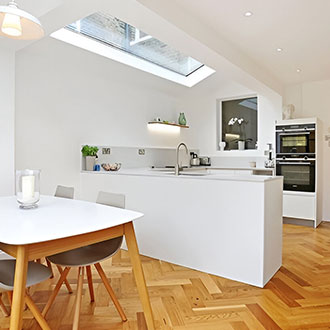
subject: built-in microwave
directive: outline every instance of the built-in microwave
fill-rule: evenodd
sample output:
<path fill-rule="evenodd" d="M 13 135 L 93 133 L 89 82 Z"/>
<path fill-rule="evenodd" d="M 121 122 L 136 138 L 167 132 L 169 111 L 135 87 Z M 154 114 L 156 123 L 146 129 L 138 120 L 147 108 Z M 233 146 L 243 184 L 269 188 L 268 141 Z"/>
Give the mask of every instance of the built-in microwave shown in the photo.
<path fill-rule="evenodd" d="M 296 191 L 315 192 L 315 159 L 295 158 L 288 158 L 284 157 L 280 159 L 277 158 L 276 163 L 276 175 L 283 176 L 283 181 L 284 183 L 283 190 Z"/>
<path fill-rule="evenodd" d="M 276 126 L 276 153 L 277 157 L 289 155 L 297 157 L 301 155 L 306 155 L 310 156 L 315 154 L 315 124 L 307 124 L 303 125 L 282 125 Z"/>

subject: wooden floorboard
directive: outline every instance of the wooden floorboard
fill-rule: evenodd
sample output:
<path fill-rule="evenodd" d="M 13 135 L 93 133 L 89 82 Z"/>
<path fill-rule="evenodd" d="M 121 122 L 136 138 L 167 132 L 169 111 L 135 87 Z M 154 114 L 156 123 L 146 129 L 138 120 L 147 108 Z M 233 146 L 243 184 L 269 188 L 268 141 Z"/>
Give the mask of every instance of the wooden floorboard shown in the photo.
<path fill-rule="evenodd" d="M 258 288 L 150 258 L 141 257 L 157 328 L 163 330 L 232 330 L 285 329 L 289 330 L 306 329 L 330 329 L 330 223 L 323 223 L 316 229 L 291 225 L 284 225 L 283 250 L 283 265 L 263 290 Z M 147 330 L 146 323 L 132 273 L 132 269 L 127 252 L 122 250 L 110 260 L 104 261 L 102 265 L 121 304 L 128 318 L 128 322 L 122 322 L 95 269 L 92 268 L 96 302 L 90 303 L 87 279 L 84 283 L 80 325 L 80 329 L 107 330 Z M 64 285 L 46 317 L 52 329 L 66 330 L 71 328 L 76 293 L 69 295 Z M 31 294 L 38 307 L 42 309 L 55 285 L 58 273 L 54 266 L 55 278 L 45 282 L 31 289 Z M 35 330 L 40 329 L 28 309 L 24 314 L 24 329 Z M 77 271 L 73 270 L 69 275 L 69 282 L 75 292 L 77 285 Z M 9 318 L 0 317 L 0 330 L 7 330 L 9 326 Z M 8 306 L 7 296 L 3 295 L 4 303 Z"/>

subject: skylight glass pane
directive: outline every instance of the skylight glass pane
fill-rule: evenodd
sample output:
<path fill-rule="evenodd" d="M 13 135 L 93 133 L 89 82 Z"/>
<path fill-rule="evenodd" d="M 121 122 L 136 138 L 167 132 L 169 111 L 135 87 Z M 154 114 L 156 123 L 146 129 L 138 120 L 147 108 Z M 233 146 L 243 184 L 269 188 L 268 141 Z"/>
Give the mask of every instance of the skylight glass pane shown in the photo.
<path fill-rule="evenodd" d="M 164 43 L 142 31 L 110 15 L 105 13 L 98 12 L 80 20 L 67 26 L 67 28 L 76 32 L 127 52 L 138 57 L 185 76 L 189 75 L 204 65 L 190 57 L 183 54 Z"/>

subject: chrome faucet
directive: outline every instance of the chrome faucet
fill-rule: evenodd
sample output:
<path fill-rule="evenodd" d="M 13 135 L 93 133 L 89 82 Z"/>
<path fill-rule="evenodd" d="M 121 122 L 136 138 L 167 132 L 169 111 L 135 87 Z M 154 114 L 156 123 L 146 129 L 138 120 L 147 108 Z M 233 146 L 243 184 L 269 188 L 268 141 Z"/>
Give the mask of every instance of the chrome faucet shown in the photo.
<path fill-rule="evenodd" d="M 176 153 L 176 161 L 175 170 L 175 174 L 177 177 L 180 173 L 181 168 L 182 169 L 180 166 L 179 159 L 179 151 L 181 146 L 184 146 L 186 150 L 186 154 L 188 154 L 189 153 L 187 145 L 185 143 L 181 143 L 177 146 Z"/>

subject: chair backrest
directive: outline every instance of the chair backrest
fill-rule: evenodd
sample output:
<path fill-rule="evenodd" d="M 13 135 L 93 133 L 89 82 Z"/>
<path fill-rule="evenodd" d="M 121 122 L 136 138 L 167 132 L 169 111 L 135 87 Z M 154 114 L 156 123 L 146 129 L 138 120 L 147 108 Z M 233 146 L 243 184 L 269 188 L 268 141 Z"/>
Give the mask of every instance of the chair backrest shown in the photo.
<path fill-rule="evenodd" d="M 125 195 L 100 191 L 97 198 L 96 203 L 120 208 L 125 208 Z M 94 244 L 100 244 L 104 246 L 107 246 L 108 250 L 112 252 L 111 256 L 115 254 L 120 248 L 122 244 L 123 240 L 123 236 L 118 236 L 120 237 L 113 238 L 104 242 Z"/>
<path fill-rule="evenodd" d="M 96 203 L 111 206 L 121 208 L 125 208 L 125 195 L 121 194 L 112 193 L 101 191 L 100 191 L 97 198 Z"/>
<path fill-rule="evenodd" d="M 58 185 L 56 189 L 55 196 L 56 197 L 66 198 L 69 199 L 73 199 L 74 195 L 74 189 L 73 187 L 69 187 Z"/>

